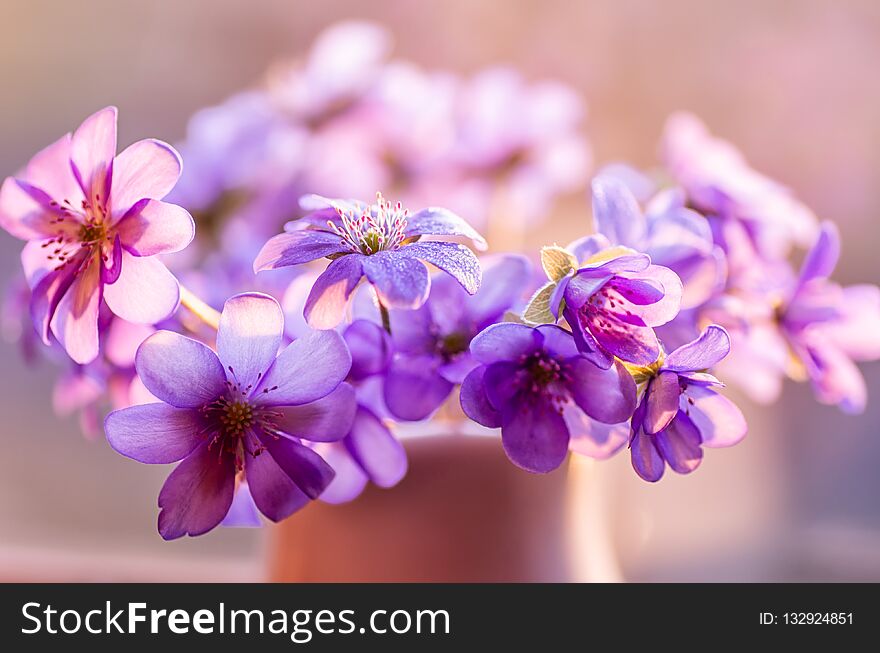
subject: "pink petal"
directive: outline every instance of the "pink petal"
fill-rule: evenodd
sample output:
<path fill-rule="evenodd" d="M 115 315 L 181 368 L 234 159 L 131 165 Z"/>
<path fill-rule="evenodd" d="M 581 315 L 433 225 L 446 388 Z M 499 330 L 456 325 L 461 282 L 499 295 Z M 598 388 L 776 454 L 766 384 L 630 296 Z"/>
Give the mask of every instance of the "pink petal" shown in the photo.
<path fill-rule="evenodd" d="M 24 172 L 23 179 L 31 185 L 45 192 L 50 198 L 60 203 L 66 199 L 75 207 L 79 207 L 83 196 L 82 192 L 71 170 L 71 134 L 68 133 L 36 154 L 29 162 Z"/>
<path fill-rule="evenodd" d="M 176 310 L 179 299 L 179 288 L 177 280 L 158 259 L 151 257 L 136 257 L 123 250 L 122 257 L 122 269 L 119 279 L 113 284 L 104 286 L 104 298 L 113 313 L 128 321 L 141 324 L 155 324 L 170 316 Z"/>
<path fill-rule="evenodd" d="M 117 227 L 117 232 L 122 242 L 129 251 L 138 256 L 149 256 L 180 251 L 189 245 L 195 235 L 195 223 L 189 212 L 179 206 L 155 200 L 148 200 L 139 206 L 139 210 L 123 218 Z"/>
<path fill-rule="evenodd" d="M 38 202 L 20 186 L 17 180 L 12 177 L 7 177 L 0 188 L 0 227 L 16 238 L 28 240 L 44 239 L 55 235 L 55 226 L 51 223 L 57 216 Z"/>
<path fill-rule="evenodd" d="M 233 297 L 226 301 L 221 316 L 217 339 L 217 353 L 224 367 L 243 389 L 249 386 L 256 386 L 260 376 L 266 372 L 274 361 L 281 345 L 284 319 L 279 303 L 270 296 L 258 293 L 244 293 Z"/>
<path fill-rule="evenodd" d="M 99 196 L 105 202 L 109 190 L 108 185 L 111 168 L 116 151 L 117 125 L 117 109 L 111 106 L 101 110 L 86 119 L 73 134 L 71 144 L 71 162 L 77 175 L 84 195 L 93 201 Z"/>
<path fill-rule="evenodd" d="M 740 409 L 729 399 L 717 393 L 714 389 L 697 386 L 690 386 L 685 393 L 681 395 L 681 410 L 687 413 L 691 420 L 700 432 L 703 446 L 710 447 L 726 447 L 735 445 L 745 437 L 748 427 L 745 419 Z"/>
<path fill-rule="evenodd" d="M 110 192 L 112 215 L 117 219 L 123 215 L 138 201 L 145 198 L 161 201 L 173 188 L 181 175 L 182 165 L 180 157 L 174 148 L 164 142 L 152 139 L 145 139 L 132 144 L 117 156 L 113 165 L 113 173 Z"/>
<path fill-rule="evenodd" d="M 61 299 L 50 323 L 52 332 L 73 360 L 80 364 L 89 363 L 97 357 L 99 350 L 98 315 L 101 297 L 100 286 L 100 266 L 96 259 L 92 259 L 85 269 L 80 271 L 78 277 Z"/>

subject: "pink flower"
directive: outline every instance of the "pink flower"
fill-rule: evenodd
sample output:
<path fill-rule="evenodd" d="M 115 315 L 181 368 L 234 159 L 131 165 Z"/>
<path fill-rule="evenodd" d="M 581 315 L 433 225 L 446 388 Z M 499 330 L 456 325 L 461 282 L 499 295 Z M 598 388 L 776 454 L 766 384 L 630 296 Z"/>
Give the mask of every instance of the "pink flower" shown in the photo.
<path fill-rule="evenodd" d="M 160 201 L 171 191 L 180 176 L 182 163 L 176 151 L 164 142 L 148 139 L 135 142 L 116 157 L 117 108 L 107 107 L 89 117 L 72 135 L 68 134 L 35 155 L 20 174 L 6 179 L 0 189 L 0 226 L 17 238 L 28 241 L 22 253 L 22 262 L 32 294 L 30 310 L 34 323 L 47 345 L 52 333 L 75 362 L 84 364 L 96 359 L 99 349 L 98 314 L 102 301 L 118 316 L 133 323 L 154 324 L 174 313 L 180 297 L 177 280 L 154 255 L 178 251 L 188 246 L 194 235 L 194 220 L 184 208 Z"/>

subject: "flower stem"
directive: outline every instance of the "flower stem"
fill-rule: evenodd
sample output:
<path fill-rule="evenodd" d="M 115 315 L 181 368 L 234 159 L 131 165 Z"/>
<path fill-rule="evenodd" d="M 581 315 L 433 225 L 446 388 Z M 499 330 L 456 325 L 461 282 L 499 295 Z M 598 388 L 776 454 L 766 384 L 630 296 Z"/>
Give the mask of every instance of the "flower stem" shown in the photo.
<path fill-rule="evenodd" d="M 180 287 L 180 303 L 194 315 L 207 325 L 215 330 L 219 330 L 220 317 L 220 313 L 214 309 L 182 285 Z"/>
<path fill-rule="evenodd" d="M 379 301 L 379 308 L 382 321 L 382 326 L 390 336 L 391 332 L 390 315 L 388 309 Z"/>

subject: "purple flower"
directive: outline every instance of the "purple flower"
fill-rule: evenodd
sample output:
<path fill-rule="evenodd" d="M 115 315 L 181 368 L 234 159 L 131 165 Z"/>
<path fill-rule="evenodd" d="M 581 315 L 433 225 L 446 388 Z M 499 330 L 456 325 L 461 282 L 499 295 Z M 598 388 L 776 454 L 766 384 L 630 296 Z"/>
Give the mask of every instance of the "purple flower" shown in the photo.
<path fill-rule="evenodd" d="M 333 328 L 341 321 L 350 296 L 364 276 L 374 287 L 382 305 L 387 308 L 414 309 L 424 304 L 430 289 L 430 278 L 424 262 L 430 263 L 457 280 L 470 295 L 480 288 L 481 274 L 479 263 L 471 251 L 460 243 L 418 240 L 423 236 L 457 236 L 469 238 L 483 247 L 484 239 L 461 218 L 442 208 L 426 208 L 410 216 L 399 204 L 393 205 L 377 193 L 377 203 L 373 206 L 341 200 L 330 200 L 315 196 L 305 198 L 304 204 L 315 212 L 287 225 L 287 231 L 268 240 L 254 263 L 254 270 L 258 271 L 296 265 L 324 257 L 332 261 L 315 283 L 305 305 L 304 316 L 313 328 Z"/>
<path fill-rule="evenodd" d="M 528 326 L 513 323 L 491 325 L 471 342 L 471 354 L 481 364 L 468 374 L 461 387 L 461 404 L 464 411 L 474 421 L 491 428 L 501 427 L 503 445 L 508 457 L 517 465 L 531 472 L 550 472 L 563 462 L 570 447 L 577 450 L 573 442 L 584 437 L 600 448 L 611 431 L 596 428 L 590 419 L 605 424 L 620 424 L 631 416 L 636 404 L 636 386 L 630 374 L 618 360 L 606 369 L 600 368 L 579 352 L 570 333 L 555 325 Z M 612 443 L 612 450 L 620 444 Z"/>
<path fill-rule="evenodd" d="M 357 320 L 346 328 L 344 337 L 352 355 L 352 367 L 347 380 L 356 388 L 357 408 L 350 432 L 339 442 L 315 444 L 315 448 L 334 468 L 337 474 L 320 498 L 327 503 L 341 503 L 357 498 L 369 481 L 382 488 L 394 487 L 405 475 L 408 467 L 406 451 L 382 418 L 381 393 L 382 378 L 386 371 L 391 358 L 392 345 L 389 336 L 382 327 L 370 321 Z"/>
<path fill-rule="evenodd" d="M 723 287 L 726 276 L 726 260 L 722 249 L 714 244 L 710 222 L 703 216 L 685 205 L 686 197 L 680 188 L 670 188 L 655 192 L 652 182 L 633 169 L 620 165 L 604 169 L 592 182 L 594 230 L 605 236 L 612 245 L 624 246 L 649 255 L 652 263 L 667 267 L 678 275 L 683 285 L 681 309 L 697 307 L 707 301 Z M 643 213 L 633 188 L 649 198 Z"/>
<path fill-rule="evenodd" d="M 99 349 L 98 314 L 102 301 L 117 315 L 134 323 L 156 323 L 174 312 L 180 295 L 177 281 L 155 255 L 178 251 L 187 246 L 194 236 L 194 223 L 188 212 L 178 206 L 160 201 L 173 188 L 181 172 L 181 160 L 174 149 L 158 140 L 139 140 L 115 157 L 117 110 L 110 106 L 87 118 L 72 135 L 68 134 L 38 153 L 19 176 L 7 178 L 0 190 L 0 225 L 13 235 L 28 242 L 22 253 L 22 262 L 32 293 L 31 316 L 47 345 L 52 333 L 76 363 L 86 363 L 96 358 Z"/>
<path fill-rule="evenodd" d="M 413 311 L 391 311 L 391 329 L 394 352 L 384 383 L 384 402 L 393 416 L 405 420 L 422 420 L 434 412 L 477 364 L 468 350 L 472 339 L 487 327 L 499 321 L 507 310 L 513 308 L 531 282 L 531 264 L 524 256 L 506 255 L 483 262 L 483 283 L 479 292 L 471 298 L 450 278 L 438 274 L 433 278 L 429 300 L 421 307 Z"/>
<path fill-rule="evenodd" d="M 666 267 L 652 264 L 649 256 L 624 248 L 607 248 L 608 242 L 602 235 L 596 235 L 578 241 L 568 246 L 577 261 L 586 261 L 559 280 L 551 300 L 550 309 L 556 317 L 561 312 L 572 329 L 579 349 L 596 364 L 604 368 L 610 367 L 615 356 L 624 361 L 640 365 L 652 364 L 660 354 L 660 345 L 653 328 L 671 321 L 679 312 L 682 290 L 681 282 L 676 274 Z"/>
<path fill-rule="evenodd" d="M 301 440 L 336 441 L 350 430 L 355 408 L 353 388 L 343 383 L 352 359 L 341 337 L 333 331 L 315 331 L 277 352 L 282 341 L 283 317 L 277 301 L 266 295 L 250 293 L 229 298 L 224 307 L 217 336 L 217 354 L 201 343 L 166 330 L 149 337 L 137 350 L 136 368 L 146 388 L 163 402 L 132 407 L 111 413 L 104 422 L 108 441 L 117 452 L 144 463 L 169 463 L 181 461 L 166 481 L 159 496 L 159 533 L 166 539 L 203 534 L 218 525 L 231 509 L 237 477 L 243 477 L 258 509 L 273 522 L 283 519 L 319 496 L 334 476 L 331 467 Z"/>
<path fill-rule="evenodd" d="M 630 444 L 632 465 L 639 476 L 650 482 L 656 482 L 661 478 L 667 465 L 677 473 L 686 474 L 695 470 L 703 459 L 702 447 L 727 447 L 736 444 L 746 435 L 747 426 L 740 409 L 728 399 L 717 393 L 716 388 L 723 385 L 707 371 L 730 352 L 730 339 L 723 328 L 712 324 L 695 340 L 673 351 L 660 364 L 636 371 L 647 384 L 641 400 L 631 420 L 632 427 Z"/>

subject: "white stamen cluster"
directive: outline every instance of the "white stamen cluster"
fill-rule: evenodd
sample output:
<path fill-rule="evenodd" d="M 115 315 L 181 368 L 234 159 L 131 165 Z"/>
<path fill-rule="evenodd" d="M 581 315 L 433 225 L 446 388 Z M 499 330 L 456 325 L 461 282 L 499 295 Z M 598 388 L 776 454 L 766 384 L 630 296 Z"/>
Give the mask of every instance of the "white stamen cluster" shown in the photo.
<path fill-rule="evenodd" d="M 406 238 L 405 232 L 408 212 L 399 202 L 394 204 L 384 199 L 381 193 L 377 193 L 377 201 L 375 205 L 366 207 L 360 212 L 335 208 L 341 220 L 341 225 L 328 221 L 329 228 L 342 239 L 352 252 L 368 255 L 385 250 L 392 250 L 398 248 Z"/>

